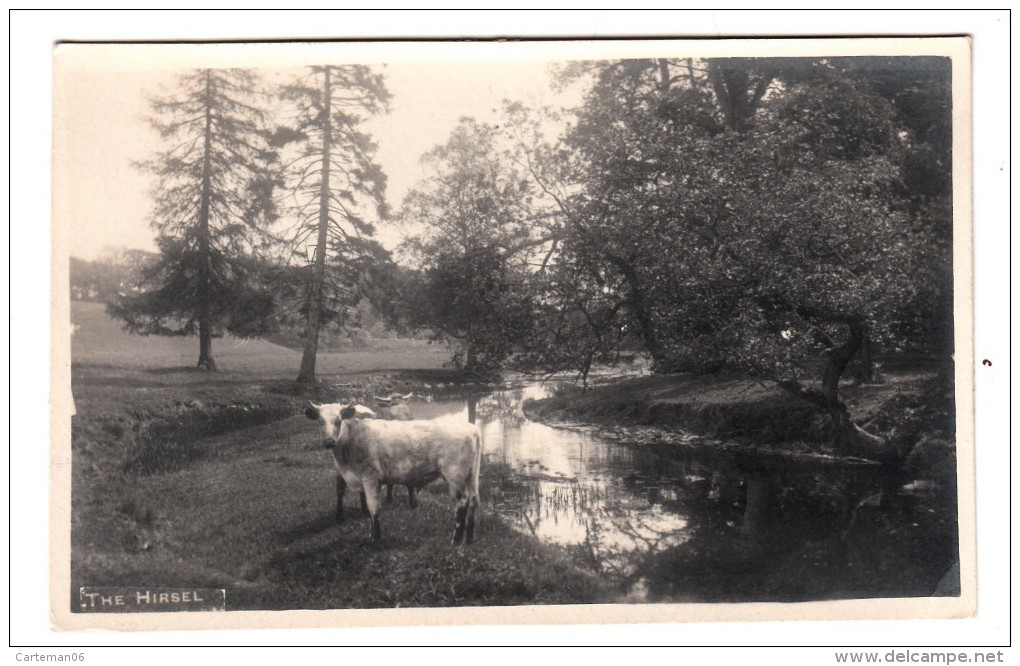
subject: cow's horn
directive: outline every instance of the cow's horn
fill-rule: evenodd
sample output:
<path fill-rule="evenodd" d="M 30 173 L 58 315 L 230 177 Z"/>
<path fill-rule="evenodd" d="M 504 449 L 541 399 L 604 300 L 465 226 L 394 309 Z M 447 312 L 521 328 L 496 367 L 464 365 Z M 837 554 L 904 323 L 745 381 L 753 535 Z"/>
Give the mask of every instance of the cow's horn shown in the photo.
<path fill-rule="evenodd" d="M 310 406 L 316 410 L 317 410 L 321 409 L 322 405 L 323 404 L 317 404 L 310 400 L 309 401 Z"/>

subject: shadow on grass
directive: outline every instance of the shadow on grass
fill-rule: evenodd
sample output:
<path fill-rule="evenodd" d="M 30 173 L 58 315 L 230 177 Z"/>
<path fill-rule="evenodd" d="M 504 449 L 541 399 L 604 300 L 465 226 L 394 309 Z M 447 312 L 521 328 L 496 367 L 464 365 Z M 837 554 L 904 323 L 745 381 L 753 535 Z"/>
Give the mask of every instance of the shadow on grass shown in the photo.
<path fill-rule="evenodd" d="M 336 525 L 333 516 L 325 514 L 303 524 L 294 526 L 293 528 L 280 534 L 281 538 L 287 541 L 294 541 L 316 535 Z"/>
<path fill-rule="evenodd" d="M 88 386 L 136 389 L 147 389 L 153 387 L 153 381 L 141 378 L 88 375 L 72 375 L 72 385 L 76 388 Z"/>
<path fill-rule="evenodd" d="M 177 470 L 196 461 L 222 452 L 224 443 L 212 444 L 208 438 L 281 420 L 293 415 L 294 407 L 290 401 L 270 396 L 265 396 L 258 399 L 221 405 L 199 406 L 192 408 L 181 408 L 175 413 L 168 413 L 153 421 L 138 439 L 136 451 L 126 465 L 128 471 L 144 474 L 152 474 Z M 241 440 L 233 443 L 237 446 L 245 443 Z"/>
<path fill-rule="evenodd" d="M 156 375 L 190 374 L 194 375 L 209 376 L 211 375 L 210 371 L 204 368 L 192 366 L 177 366 L 175 367 L 168 367 L 152 368 L 144 370 L 149 374 Z"/>
<path fill-rule="evenodd" d="M 279 577 L 283 580 L 298 581 L 305 587 L 315 587 L 357 577 L 375 552 L 385 547 L 385 540 L 377 547 L 366 542 L 353 541 L 338 534 L 335 538 L 323 545 L 307 549 L 293 550 L 286 548 L 271 559 L 268 568 L 271 578 Z"/>

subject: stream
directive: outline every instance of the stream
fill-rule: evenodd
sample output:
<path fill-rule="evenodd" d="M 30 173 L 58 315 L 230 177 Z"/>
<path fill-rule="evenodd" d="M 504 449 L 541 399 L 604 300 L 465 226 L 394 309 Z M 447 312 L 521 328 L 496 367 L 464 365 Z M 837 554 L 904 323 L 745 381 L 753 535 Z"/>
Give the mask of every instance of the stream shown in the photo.
<path fill-rule="evenodd" d="M 591 428 L 555 427 L 527 420 L 522 409 L 524 401 L 549 395 L 545 385 L 529 385 L 480 396 L 415 401 L 411 406 L 415 418 L 474 419 L 482 430 L 484 447 L 482 500 L 484 512 L 494 511 L 517 530 L 560 548 L 579 565 L 616 586 L 625 601 L 756 601 L 945 595 L 959 594 L 955 492 L 875 465 L 845 465 L 831 459 L 795 460 L 711 451 L 709 447 L 652 447 L 603 437 Z"/>

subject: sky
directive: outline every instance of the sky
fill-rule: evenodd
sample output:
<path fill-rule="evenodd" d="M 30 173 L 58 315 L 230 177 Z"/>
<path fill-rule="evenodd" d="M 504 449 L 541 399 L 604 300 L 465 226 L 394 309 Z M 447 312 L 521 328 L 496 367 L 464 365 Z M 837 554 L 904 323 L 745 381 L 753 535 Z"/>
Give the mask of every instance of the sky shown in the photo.
<path fill-rule="evenodd" d="M 120 56 L 116 63 L 90 62 L 89 47 L 77 45 L 67 55 L 65 70 L 56 75 L 55 191 L 69 226 L 71 255 L 87 259 L 99 258 L 108 247 L 155 249 L 154 234 L 148 223 L 153 179 L 132 165 L 164 147 L 159 137 L 147 124 L 148 99 L 172 88 L 174 67 L 167 67 L 147 51 L 138 60 L 153 62 L 152 68 L 127 68 Z M 533 106 L 574 104 L 578 95 L 576 90 L 555 94 L 549 84 L 549 60 L 478 61 L 447 61 L 430 63 L 399 61 L 379 66 L 392 97 L 390 113 L 370 118 L 363 127 L 378 141 L 377 159 L 388 177 L 387 198 L 392 208 L 397 210 L 406 192 L 421 178 L 420 156 L 447 138 L 461 116 L 470 116 L 483 120 L 494 120 L 503 99 L 514 99 Z M 378 227 L 377 238 L 391 250 L 401 240 L 401 229 L 392 223 Z M 262 72 L 270 79 L 281 80 L 302 70 L 268 65 Z M 121 45 L 130 55 L 131 45 Z"/>

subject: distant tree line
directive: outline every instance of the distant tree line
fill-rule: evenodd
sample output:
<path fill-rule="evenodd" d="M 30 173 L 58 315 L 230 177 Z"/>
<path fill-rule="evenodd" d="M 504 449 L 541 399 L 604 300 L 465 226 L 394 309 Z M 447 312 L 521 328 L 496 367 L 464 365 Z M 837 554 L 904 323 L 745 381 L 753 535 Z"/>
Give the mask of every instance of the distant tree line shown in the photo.
<path fill-rule="evenodd" d="M 119 291 L 109 310 L 138 333 L 199 335 L 199 365 L 215 369 L 210 340 L 217 330 L 252 336 L 288 326 L 302 328 L 304 352 L 297 379 L 313 382 L 320 329 L 346 326 L 364 302 L 399 331 L 421 331 L 459 346 L 455 361 L 468 372 L 487 376 L 510 368 L 575 373 L 584 382 L 596 363 L 610 362 L 624 350 L 645 352 L 658 372 L 711 372 L 729 368 L 769 381 L 829 412 L 843 453 L 873 453 L 884 444 L 854 424 L 838 389 L 849 367 L 867 360 L 873 348 L 929 353 L 952 367 L 952 123 L 950 61 L 935 57 L 855 58 L 672 58 L 571 63 L 557 71 L 557 84 L 585 90 L 579 108 L 556 111 L 507 102 L 498 124 L 464 118 L 449 137 L 422 158 L 426 174 L 392 215 L 385 202 L 386 175 L 375 161 L 375 142 L 361 127 L 368 115 L 386 112 L 390 98 L 382 75 L 364 66 L 318 66 L 273 92 L 248 70 L 200 70 L 182 75 L 176 94 L 153 100 L 153 123 L 169 147 L 142 166 L 157 176 L 153 224 L 158 233 L 159 258 L 139 270 L 138 292 Z M 373 237 L 376 222 L 390 218 L 404 225 L 410 235 L 395 259 Z M 809 377 L 804 362 L 822 359 L 819 377 Z"/>
<path fill-rule="evenodd" d="M 142 267 L 155 258 L 156 254 L 144 250 L 132 249 L 115 250 L 109 249 L 93 261 L 70 256 L 69 281 L 72 299 L 76 300 L 106 303 L 110 303 L 138 290 L 138 275 Z"/>

